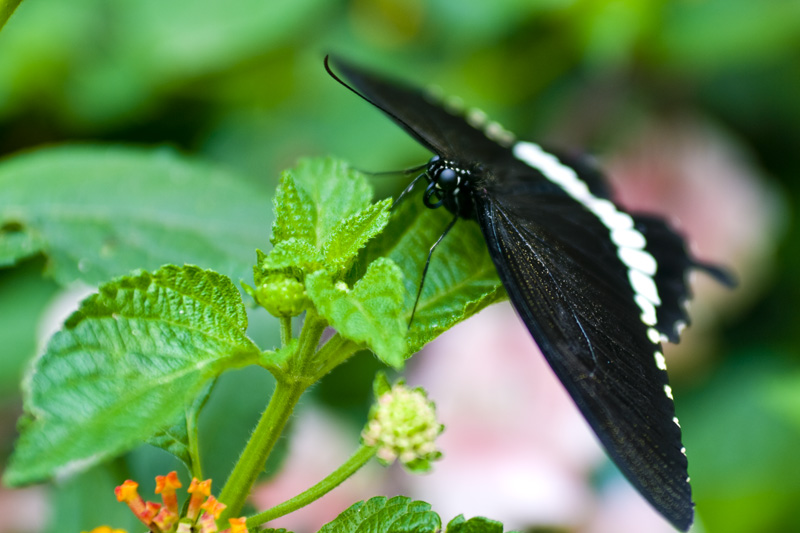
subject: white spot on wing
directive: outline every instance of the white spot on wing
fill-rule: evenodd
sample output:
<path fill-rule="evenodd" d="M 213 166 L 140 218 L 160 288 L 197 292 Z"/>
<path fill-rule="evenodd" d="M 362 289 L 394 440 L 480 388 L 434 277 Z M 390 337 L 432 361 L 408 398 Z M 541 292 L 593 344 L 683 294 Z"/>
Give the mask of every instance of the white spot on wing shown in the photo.
<path fill-rule="evenodd" d="M 452 114 L 458 114 L 463 112 L 464 106 L 464 102 L 462 98 L 455 96 L 448 96 L 444 98 L 443 104 L 446 110 L 447 111 Z"/>
<path fill-rule="evenodd" d="M 679 419 L 677 417 L 673 417 L 673 421 L 679 428 L 681 427 L 680 424 Z"/>
<path fill-rule="evenodd" d="M 671 387 L 668 385 L 664 385 L 664 391 L 667 397 L 671 400 L 674 400 Z"/>
<path fill-rule="evenodd" d="M 647 329 L 647 335 L 650 341 L 654 344 L 658 344 L 660 341 L 660 333 L 655 328 L 651 327 Z"/>
<path fill-rule="evenodd" d="M 657 290 L 655 283 L 651 277 L 645 273 L 636 269 L 629 269 L 628 277 L 634 292 L 645 297 L 655 305 L 660 305 L 661 302 Z"/>
<path fill-rule="evenodd" d="M 657 367 L 661 370 L 665 371 L 667 370 L 666 361 L 664 355 L 660 352 L 656 351 L 654 355 Z"/>
<path fill-rule="evenodd" d="M 467 113 L 465 117 L 467 121 L 471 126 L 475 128 L 479 128 L 483 127 L 487 120 L 487 114 L 481 110 L 476 108 L 472 108 Z"/>
<path fill-rule="evenodd" d="M 657 322 L 656 310 L 654 304 L 650 300 L 639 294 L 635 294 L 635 301 L 642 311 L 640 318 L 643 323 L 649 326 L 655 326 Z"/>
<path fill-rule="evenodd" d="M 623 262 L 631 269 L 637 270 L 652 277 L 656 273 L 657 263 L 651 254 L 643 250 L 626 247 L 620 247 L 618 250 L 618 255 Z M 656 299 L 658 297 L 656 292 Z"/>
<path fill-rule="evenodd" d="M 643 235 L 638 231 L 632 228 L 617 228 L 612 231 L 611 236 L 612 239 L 617 246 L 633 249 L 643 250 L 646 244 L 646 241 Z M 616 223 L 618 219 L 614 217 L 609 221 Z"/>

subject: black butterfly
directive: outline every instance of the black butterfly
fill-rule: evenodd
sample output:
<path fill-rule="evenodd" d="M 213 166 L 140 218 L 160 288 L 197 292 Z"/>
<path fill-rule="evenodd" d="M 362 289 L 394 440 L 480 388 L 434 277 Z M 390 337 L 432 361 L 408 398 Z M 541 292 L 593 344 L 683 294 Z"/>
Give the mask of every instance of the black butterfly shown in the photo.
<path fill-rule="evenodd" d="M 688 321 L 685 304 L 689 296 L 686 278 L 690 268 L 702 269 L 729 286 L 734 282 L 723 270 L 691 259 L 681 238 L 661 220 L 647 216 L 630 216 L 612 203 L 601 173 L 585 159 L 545 150 L 536 144 L 515 141 L 513 136 L 475 110 L 465 114 L 450 110 L 424 91 L 385 79 L 337 59 L 329 59 L 352 86 L 333 73 L 326 57 L 326 70 L 339 82 L 384 112 L 421 144 L 436 154 L 427 164 L 423 175 L 429 182 L 423 199 L 428 207 L 445 206 L 455 217 L 477 220 L 501 280 L 513 304 L 547 360 L 619 468 L 646 499 L 677 528 L 686 531 L 692 523 L 694 514 L 685 453 L 660 343 L 663 337 L 677 343 L 680 330 Z"/>

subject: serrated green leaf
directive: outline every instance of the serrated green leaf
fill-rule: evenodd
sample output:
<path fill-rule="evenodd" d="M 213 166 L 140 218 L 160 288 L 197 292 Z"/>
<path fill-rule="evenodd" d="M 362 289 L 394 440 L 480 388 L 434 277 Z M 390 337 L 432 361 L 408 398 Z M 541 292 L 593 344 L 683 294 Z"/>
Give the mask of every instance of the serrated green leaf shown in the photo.
<path fill-rule="evenodd" d="M 391 204 L 391 199 L 385 199 L 366 208 L 341 221 L 337 227 L 332 231 L 323 248 L 323 254 L 326 267 L 329 271 L 334 272 L 347 269 L 367 242 L 380 233 L 388 223 Z"/>
<path fill-rule="evenodd" d="M 216 380 L 210 380 L 195 397 L 191 404 L 187 405 L 182 412 L 178 413 L 176 421 L 168 427 L 159 431 L 147 440 L 147 442 L 166 451 L 176 457 L 186 466 L 188 471 L 193 472 L 193 460 L 190 452 L 189 437 L 190 430 L 197 427 L 197 417 L 207 401 Z"/>
<path fill-rule="evenodd" d="M 341 221 L 369 206 L 373 195 L 372 187 L 364 175 L 353 169 L 343 161 L 331 158 L 303 159 L 290 171 L 295 179 L 297 186 L 305 191 L 315 208 L 312 219 L 316 237 L 315 243 L 319 248 L 327 241 L 328 237 Z"/>
<path fill-rule="evenodd" d="M 358 172 L 350 168 L 342 161 L 331 158 L 301 159 L 295 167 L 286 171 L 282 177 L 281 188 L 275 202 L 276 208 L 276 224 L 273 229 L 273 243 L 292 237 L 303 238 L 320 250 L 332 231 L 346 218 L 368 207 L 372 197 L 372 190 L 366 178 Z M 301 229 L 294 229 L 299 225 Z"/>
<path fill-rule="evenodd" d="M 219 274 L 192 266 L 166 266 L 154 273 L 141 272 L 109 282 L 84 301 L 50 342 L 45 353 L 35 363 L 25 381 L 25 423 L 4 479 L 7 484 L 19 485 L 82 469 L 133 447 L 174 422 L 189 400 L 195 397 L 206 382 L 228 368 L 243 366 L 257 361 L 260 351 L 246 336 L 247 318 L 239 292 L 229 279 Z"/>
<path fill-rule="evenodd" d="M 430 505 L 424 502 L 414 501 L 407 497 L 397 496 L 390 499 L 383 497 L 372 498 L 366 502 L 362 501 L 355 504 L 340 514 L 337 518 L 320 529 L 319 533 L 434 533 L 441 529 L 441 521 L 438 515 L 430 509 Z"/>
<path fill-rule="evenodd" d="M 296 188 L 294 174 L 288 170 L 283 172 L 273 202 L 275 214 L 275 219 L 273 223 L 271 241 L 275 245 L 285 240 L 293 239 L 305 242 L 312 247 L 316 244 L 316 237 L 314 223 L 315 207 L 305 190 Z"/>
<path fill-rule="evenodd" d="M 303 272 L 302 277 L 325 266 L 329 272 L 337 277 L 346 270 L 366 242 L 378 234 L 387 223 L 389 204 L 388 200 L 371 206 L 372 189 L 364 176 L 348 167 L 344 162 L 330 158 L 302 159 L 295 167 L 284 172 L 274 202 L 276 216 L 271 238 L 274 248 L 262 263 L 262 275 L 271 270 L 296 269 Z"/>
<path fill-rule="evenodd" d="M 491 304 L 507 298 L 488 251 L 480 229 L 474 221 L 461 219 L 433 252 L 419 302 L 408 335 L 408 356 L 451 327 Z M 403 271 L 405 288 L 402 318 L 408 324 L 417 293 L 428 251 L 441 235 L 453 216 L 444 209 L 431 210 L 423 206 L 419 194 L 406 199 L 396 208 L 386 229 L 368 245 L 361 259 L 362 266 L 380 255 L 391 258 Z"/>
<path fill-rule="evenodd" d="M 316 248 L 307 241 L 292 237 L 286 240 L 278 242 L 260 264 L 263 271 L 276 270 L 292 269 L 296 268 L 304 272 L 318 270 L 322 265 L 322 255 Z"/>
<path fill-rule="evenodd" d="M 79 279 L 94 285 L 138 268 L 154 270 L 164 264 L 195 264 L 240 278 L 247 274 L 251 264 L 252 250 L 263 241 L 263 233 L 268 221 L 268 197 L 231 174 L 204 163 L 187 159 L 170 150 L 81 145 L 47 148 L 11 157 L 0 162 L 0 265 L 7 265 L 41 251 L 47 255 L 49 272 L 62 285 Z"/>
<path fill-rule="evenodd" d="M 306 278 L 306 289 L 318 312 L 344 337 L 367 346 L 384 362 L 395 367 L 401 366 L 406 348 L 405 340 L 406 326 L 400 315 L 403 302 L 403 275 L 399 268 L 390 259 L 380 258 L 370 264 L 364 276 L 350 289 L 342 282 L 334 283 L 332 276 L 326 270 L 321 270 Z"/>
<path fill-rule="evenodd" d="M 503 527 L 502 523 L 482 517 L 475 517 L 465 521 L 464 515 L 459 515 L 449 522 L 446 529 L 446 533 L 503 533 Z"/>

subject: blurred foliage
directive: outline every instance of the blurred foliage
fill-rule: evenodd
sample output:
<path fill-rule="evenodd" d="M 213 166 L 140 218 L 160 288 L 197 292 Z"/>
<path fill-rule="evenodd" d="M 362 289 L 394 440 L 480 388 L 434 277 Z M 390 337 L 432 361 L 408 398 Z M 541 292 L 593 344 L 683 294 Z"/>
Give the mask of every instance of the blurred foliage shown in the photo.
<path fill-rule="evenodd" d="M 30 0 L 21 3 L 0 34 L 0 157 L 54 143 L 89 141 L 168 147 L 243 175 L 265 194 L 271 194 L 281 170 L 300 157 L 333 154 L 367 170 L 397 169 L 419 164 L 427 157 L 404 133 L 329 79 L 321 66 L 324 53 L 331 51 L 419 83 L 435 83 L 483 108 L 522 138 L 545 139 L 604 153 L 647 117 L 677 113 L 696 115 L 714 121 L 747 146 L 793 210 L 800 198 L 800 2 L 785 0 L 505 0 L 467 4 L 454 0 L 232 0 L 224 3 L 207 0 Z M 742 309 L 723 327 L 711 361 L 690 385 L 685 373 L 673 375 L 701 520 L 709 532 L 798 531 L 795 506 L 800 496 L 800 454 L 795 453 L 800 435 L 800 305 L 800 233 L 791 223 L 781 241 L 770 285 L 747 309 Z M 34 259 L 0 271 L 3 412 L 15 411 L 20 401 L 9 392 L 34 349 L 37 325 L 55 288 L 52 281 L 37 277 L 44 262 Z M 79 530 L 112 518 L 103 506 L 116 507 L 113 497 L 92 496 L 99 485 L 113 485 L 107 472 L 97 469 L 70 483 L 86 492 L 93 507 L 80 516 L 67 486 L 53 489 L 60 530 Z M 212 396 L 202 422 L 210 427 L 233 419 L 247 390 L 253 418 L 271 388 L 270 380 L 253 384 L 243 372 Z M 345 372 L 353 381 L 344 398 L 337 387 L 325 382 L 315 391 L 317 399 L 350 413 L 359 412 L 359 398 L 367 398 L 374 358 L 360 356 L 336 373 L 340 384 Z M 254 316 L 250 331 L 255 338 L 276 341 L 274 324 Z M 397 192 L 402 185 L 398 180 L 375 177 L 378 198 Z M 221 437 L 206 446 L 232 461 L 236 445 Z M 140 451 L 107 467 L 130 469 Z M 4 451 L 13 439 L 13 426 L 0 429 Z"/>

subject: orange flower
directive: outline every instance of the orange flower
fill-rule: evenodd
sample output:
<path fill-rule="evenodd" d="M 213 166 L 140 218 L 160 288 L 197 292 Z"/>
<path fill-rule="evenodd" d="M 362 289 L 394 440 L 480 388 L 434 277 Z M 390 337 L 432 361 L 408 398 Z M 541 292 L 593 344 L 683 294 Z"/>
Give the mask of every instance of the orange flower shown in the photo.
<path fill-rule="evenodd" d="M 222 533 L 247 533 L 246 520 L 245 516 L 238 518 L 230 518 L 229 521 L 231 527 Z"/>
<path fill-rule="evenodd" d="M 189 488 L 187 490 L 191 495 L 187 513 L 187 517 L 194 521 L 198 517 L 201 506 L 206 499 L 210 495 L 211 489 L 211 478 L 204 481 L 199 481 L 195 478 L 193 478 Z"/>

